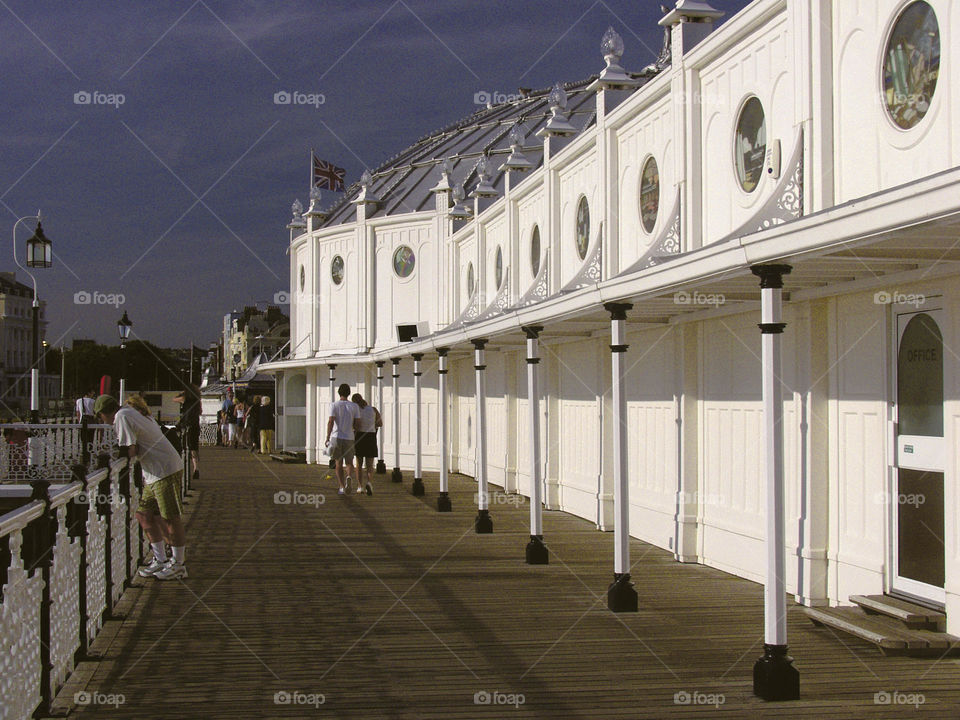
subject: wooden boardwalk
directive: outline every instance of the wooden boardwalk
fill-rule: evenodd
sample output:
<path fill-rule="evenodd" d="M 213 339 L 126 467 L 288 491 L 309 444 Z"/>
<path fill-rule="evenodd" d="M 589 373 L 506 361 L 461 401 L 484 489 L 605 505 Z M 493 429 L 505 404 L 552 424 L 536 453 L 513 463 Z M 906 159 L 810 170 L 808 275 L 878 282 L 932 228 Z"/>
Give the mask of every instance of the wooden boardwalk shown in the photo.
<path fill-rule="evenodd" d="M 605 609 L 605 588 L 612 578 L 613 534 L 597 532 L 591 523 L 557 512 L 545 512 L 544 529 L 551 565 L 527 566 L 523 560 L 529 505 L 521 498 L 499 495 L 490 503 L 495 534 L 478 536 L 473 532 L 474 487 L 470 478 L 451 478 L 452 514 L 435 512 L 436 477 L 426 475 L 427 498 L 413 498 L 409 473 L 400 486 L 378 477 L 373 497 L 339 497 L 321 467 L 268 462 L 245 452 L 211 447 L 202 451 L 202 474 L 187 503 L 189 579 L 166 583 L 138 578 L 124 599 L 125 618 L 109 623 L 93 648 L 103 653 L 102 661 L 82 663 L 57 702 L 86 701 L 71 712 L 86 718 L 584 718 L 785 718 L 960 717 L 960 661 L 881 656 L 873 647 L 812 626 L 798 607 L 790 605 L 789 642 L 801 675 L 801 701 L 771 705 L 752 697 L 751 666 L 762 650 L 762 587 L 710 568 L 676 563 L 669 553 L 635 540 L 631 549 L 641 612 L 616 616 Z M 889 693 L 890 704 L 875 703 L 876 693 Z"/>

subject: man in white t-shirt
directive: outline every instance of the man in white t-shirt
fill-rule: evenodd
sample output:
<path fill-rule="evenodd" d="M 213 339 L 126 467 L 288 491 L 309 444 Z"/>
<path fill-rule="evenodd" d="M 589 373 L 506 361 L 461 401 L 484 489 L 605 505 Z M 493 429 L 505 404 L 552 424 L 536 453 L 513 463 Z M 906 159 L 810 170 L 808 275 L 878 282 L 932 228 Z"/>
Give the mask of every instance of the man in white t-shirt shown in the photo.
<path fill-rule="evenodd" d="M 180 455 L 163 434 L 158 423 L 128 405 L 121 408 L 111 395 L 100 395 L 95 402 L 94 411 L 102 422 L 114 424 L 119 446 L 128 448 L 129 462 L 139 461 L 143 472 L 144 487 L 136 517 L 148 538 L 153 552 L 152 562 L 138 571 L 141 576 L 165 580 L 188 577 L 185 562 L 185 534 L 179 488 L 183 466 Z M 171 545 L 173 559 L 167 560 L 165 541 Z"/>
<path fill-rule="evenodd" d="M 344 383 L 338 387 L 338 394 L 340 399 L 332 404 L 328 421 L 326 437 L 326 442 L 330 449 L 330 457 L 335 461 L 337 478 L 339 485 L 338 494 L 343 495 L 350 492 L 350 476 L 354 474 L 353 467 L 355 432 L 359 422 L 360 410 L 359 406 L 349 400 L 350 388 L 348 384 Z M 344 464 L 348 470 L 345 481 Z"/>
<path fill-rule="evenodd" d="M 75 406 L 75 413 L 77 422 L 81 423 L 86 416 L 89 425 L 95 422 L 94 414 L 95 390 L 89 390 L 84 395 L 77 399 Z"/>

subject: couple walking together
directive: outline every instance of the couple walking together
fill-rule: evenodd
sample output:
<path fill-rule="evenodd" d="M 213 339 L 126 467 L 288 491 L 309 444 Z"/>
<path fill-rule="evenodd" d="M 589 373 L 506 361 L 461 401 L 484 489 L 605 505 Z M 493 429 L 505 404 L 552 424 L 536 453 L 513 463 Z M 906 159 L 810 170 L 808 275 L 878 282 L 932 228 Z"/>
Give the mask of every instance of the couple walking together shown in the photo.
<path fill-rule="evenodd" d="M 358 392 L 350 398 L 350 386 L 344 382 L 338 389 L 339 400 L 332 404 L 327 426 L 326 443 L 330 457 L 335 462 L 337 479 L 339 484 L 338 495 L 349 494 L 351 487 L 351 475 L 355 474 L 357 483 L 357 493 L 361 493 L 361 478 L 366 460 L 366 481 L 364 487 L 367 495 L 372 495 L 372 479 L 374 464 L 377 454 L 376 431 L 383 425 L 379 411 L 367 403 Z M 354 474 L 353 462 L 354 454 L 357 458 L 357 469 Z"/>

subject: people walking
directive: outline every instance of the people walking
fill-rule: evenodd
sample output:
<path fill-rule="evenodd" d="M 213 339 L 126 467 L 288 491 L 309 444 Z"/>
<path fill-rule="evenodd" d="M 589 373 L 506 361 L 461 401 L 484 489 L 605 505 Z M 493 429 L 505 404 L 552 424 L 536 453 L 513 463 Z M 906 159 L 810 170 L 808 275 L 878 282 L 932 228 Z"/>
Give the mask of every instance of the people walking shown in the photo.
<path fill-rule="evenodd" d="M 237 400 L 234 407 L 233 426 L 234 440 L 233 445 L 234 449 L 245 446 L 245 441 L 244 434 L 245 426 L 246 406 L 243 401 Z"/>
<path fill-rule="evenodd" d="M 232 389 L 228 388 L 221 406 L 223 445 L 235 447 L 236 439 L 236 413 L 233 393 Z"/>
<path fill-rule="evenodd" d="M 185 562 L 185 531 L 182 519 L 182 507 L 179 492 L 182 465 L 180 455 L 164 436 L 159 425 L 152 419 L 130 406 L 120 407 L 116 399 L 109 395 L 101 395 L 95 401 L 94 412 L 101 422 L 114 425 L 119 446 L 126 447 L 130 464 L 139 461 L 143 472 L 144 488 L 136 514 L 136 518 L 150 541 L 153 557 L 150 563 L 137 572 L 143 577 L 153 577 L 159 580 L 168 580 L 188 577 Z M 172 548 L 172 560 L 167 558 L 166 544 Z"/>
<path fill-rule="evenodd" d="M 259 434 L 259 414 L 261 406 L 261 395 L 255 395 L 247 411 L 245 425 L 246 441 L 248 444 L 251 453 L 258 453 L 260 449 Z"/>
<path fill-rule="evenodd" d="M 274 410 L 269 396 L 263 396 L 261 400 L 261 405 L 259 413 L 260 445 L 261 453 L 267 455 L 273 452 L 273 441 L 275 426 L 275 419 Z"/>
<path fill-rule="evenodd" d="M 335 461 L 336 474 L 339 485 L 338 494 L 342 495 L 350 493 L 350 477 L 353 473 L 353 465 L 355 433 L 359 420 L 359 407 L 348 399 L 350 395 L 350 386 L 344 382 L 338 389 L 339 399 L 331 405 L 325 441 L 330 449 L 330 458 Z"/>
<path fill-rule="evenodd" d="M 355 393 L 352 397 L 352 401 L 360 408 L 355 445 L 357 461 L 358 492 L 359 492 L 361 479 L 365 478 L 364 488 L 367 495 L 373 495 L 372 482 L 375 462 L 378 450 L 376 437 L 377 429 L 382 426 L 382 419 L 378 410 L 367 403 L 359 393 Z"/>

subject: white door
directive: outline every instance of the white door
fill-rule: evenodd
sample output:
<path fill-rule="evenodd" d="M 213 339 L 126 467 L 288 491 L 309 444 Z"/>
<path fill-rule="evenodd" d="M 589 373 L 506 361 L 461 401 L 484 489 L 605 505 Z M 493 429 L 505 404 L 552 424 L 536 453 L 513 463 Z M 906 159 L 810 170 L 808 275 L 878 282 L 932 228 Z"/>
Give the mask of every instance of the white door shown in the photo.
<path fill-rule="evenodd" d="M 941 331 L 942 310 L 936 306 L 922 311 L 896 312 L 897 347 L 896 368 L 895 463 L 890 506 L 893 547 L 892 590 L 939 603 L 944 603 L 944 532 L 943 495 L 945 445 L 943 429 L 943 343 Z"/>

